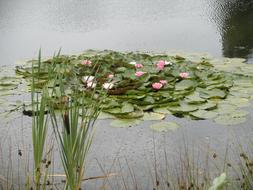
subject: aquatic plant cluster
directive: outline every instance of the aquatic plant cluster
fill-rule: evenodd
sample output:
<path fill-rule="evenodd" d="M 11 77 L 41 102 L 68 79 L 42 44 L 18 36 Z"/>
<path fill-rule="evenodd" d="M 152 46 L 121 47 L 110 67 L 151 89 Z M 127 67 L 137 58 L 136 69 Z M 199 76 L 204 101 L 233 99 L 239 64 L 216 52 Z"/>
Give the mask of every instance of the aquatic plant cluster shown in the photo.
<path fill-rule="evenodd" d="M 64 77 L 64 88 L 67 95 L 73 93 L 74 89 L 81 93 L 85 92 L 88 96 L 95 86 L 97 91 L 106 90 L 108 94 L 102 105 L 103 113 L 101 113 L 100 118 L 116 118 L 128 124 L 125 125 L 136 124 L 142 120 L 157 120 L 164 119 L 166 114 L 172 114 L 178 117 L 187 117 L 193 119 L 214 119 L 215 122 L 226 125 L 242 123 L 246 120 L 247 111 L 240 109 L 250 105 L 248 101 L 252 98 L 253 90 L 253 66 L 245 64 L 242 59 L 228 59 L 220 60 L 201 58 L 197 61 L 193 61 L 184 57 L 177 55 L 172 56 L 165 54 L 143 53 L 134 52 L 126 53 L 111 51 L 87 51 L 79 55 L 73 55 L 69 56 L 63 55 L 56 56 L 45 60 L 41 63 L 40 70 L 36 69 L 36 60 L 29 61 L 22 65 L 16 67 L 16 74 L 26 79 L 30 83 L 32 76 L 32 64 L 35 64 L 34 76 L 38 82 L 35 85 L 37 89 L 42 89 L 45 84 L 49 87 L 53 84 L 57 73 L 62 73 Z M 49 76 L 49 71 L 55 75 Z"/>

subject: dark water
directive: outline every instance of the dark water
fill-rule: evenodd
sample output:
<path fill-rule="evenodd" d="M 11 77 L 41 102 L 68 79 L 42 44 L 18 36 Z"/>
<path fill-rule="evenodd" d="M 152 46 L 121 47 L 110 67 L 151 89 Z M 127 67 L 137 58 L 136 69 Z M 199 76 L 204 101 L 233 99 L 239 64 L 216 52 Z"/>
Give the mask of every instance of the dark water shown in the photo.
<path fill-rule="evenodd" d="M 155 51 L 170 50 L 180 50 L 194 52 L 207 52 L 216 57 L 241 57 L 245 58 L 252 63 L 253 51 L 253 0 L 247 0 L 143 0 L 68 0 L 45 0 L 41 1 L 37 0 L 0 0 L 0 65 L 8 65 L 13 64 L 17 60 L 29 58 L 37 55 L 39 47 L 42 47 L 44 55 L 52 55 L 52 53 L 62 47 L 64 53 L 79 52 L 89 48 L 102 49 L 127 50 L 151 50 Z"/>

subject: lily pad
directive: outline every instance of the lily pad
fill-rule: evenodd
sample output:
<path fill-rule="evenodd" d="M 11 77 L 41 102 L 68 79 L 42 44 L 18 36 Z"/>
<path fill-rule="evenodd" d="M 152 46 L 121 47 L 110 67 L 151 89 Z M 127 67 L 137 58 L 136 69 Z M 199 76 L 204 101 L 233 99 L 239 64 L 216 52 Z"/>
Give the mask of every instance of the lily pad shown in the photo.
<path fill-rule="evenodd" d="M 147 112 L 145 113 L 144 114 L 144 115 L 142 119 L 145 121 L 148 120 L 146 121 L 159 120 L 163 120 L 165 117 L 165 115 L 161 113 Z"/>
<path fill-rule="evenodd" d="M 167 122 L 163 121 L 165 122 L 156 123 L 150 126 L 151 129 L 154 130 L 158 132 L 162 132 L 173 131 L 179 128 L 180 126 L 181 128 L 181 126 L 174 122 Z"/>
<path fill-rule="evenodd" d="M 110 126 L 118 128 L 132 127 L 137 125 L 140 124 L 141 120 L 133 119 L 115 119 L 117 120 L 113 120 L 110 124 Z"/>
<path fill-rule="evenodd" d="M 217 107 L 217 103 L 216 103 L 212 101 L 209 101 L 203 104 L 198 105 L 198 109 L 205 110 L 211 110 L 216 108 Z"/>
<path fill-rule="evenodd" d="M 204 90 L 200 91 L 200 97 L 203 98 L 209 98 L 207 99 L 214 98 L 225 98 L 226 94 L 223 90 L 218 89 L 214 88 L 216 89 L 208 90 Z"/>
<path fill-rule="evenodd" d="M 134 106 L 133 105 L 129 103 L 125 103 L 121 109 L 121 113 L 129 113 L 134 111 Z"/>
<path fill-rule="evenodd" d="M 171 115 L 172 113 L 166 108 L 168 107 L 159 107 L 157 108 L 153 108 L 153 112 L 158 113 L 167 114 Z"/>
<path fill-rule="evenodd" d="M 194 112 L 189 113 L 191 114 L 189 115 L 196 117 L 198 119 L 210 119 L 215 118 L 218 114 L 217 112 L 202 110 L 198 110 Z"/>
<path fill-rule="evenodd" d="M 221 115 L 217 117 L 214 121 L 219 124 L 224 125 L 235 125 L 243 123 L 246 121 L 246 117 L 232 117 L 234 116 L 227 114 L 229 115 Z"/>
<path fill-rule="evenodd" d="M 168 107 L 168 110 L 172 112 L 173 113 L 177 112 L 178 113 L 186 113 L 198 110 L 198 106 L 197 105 L 183 104 L 179 105 L 181 106 L 174 106 Z"/>
<path fill-rule="evenodd" d="M 175 89 L 176 91 L 185 90 L 195 87 L 196 83 L 194 81 L 190 80 L 183 80 L 181 81 L 177 83 L 176 82 Z"/>
<path fill-rule="evenodd" d="M 249 99 L 245 98 L 240 98 L 229 96 L 231 97 L 229 97 L 223 102 L 226 102 L 237 106 L 238 107 L 247 107 L 251 105 L 249 101 Z"/>
<path fill-rule="evenodd" d="M 221 115 L 233 113 L 237 108 L 236 106 L 231 104 L 226 103 L 222 103 L 218 105 L 218 109 L 216 110 L 215 111 Z"/>
<path fill-rule="evenodd" d="M 197 92 L 194 92 L 194 93 L 188 96 L 186 96 L 185 101 L 189 103 L 190 104 L 194 104 L 203 103 L 207 101 L 199 96 L 201 95 Z"/>
<path fill-rule="evenodd" d="M 105 113 L 106 112 L 101 112 L 98 117 L 98 119 L 102 119 L 100 120 L 107 119 L 113 119 L 116 117 L 111 114 Z"/>

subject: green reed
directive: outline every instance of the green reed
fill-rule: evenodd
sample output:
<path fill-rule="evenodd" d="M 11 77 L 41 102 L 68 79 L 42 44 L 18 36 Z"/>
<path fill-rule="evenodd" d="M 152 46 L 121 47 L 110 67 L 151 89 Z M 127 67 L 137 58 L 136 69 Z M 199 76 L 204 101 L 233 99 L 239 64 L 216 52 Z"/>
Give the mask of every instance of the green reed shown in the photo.
<path fill-rule="evenodd" d="M 34 167 L 35 165 L 34 177 L 35 185 L 37 190 L 40 189 L 40 186 L 42 174 L 42 163 L 47 132 L 47 123 L 48 117 L 45 113 L 47 108 L 47 103 L 48 96 L 47 89 L 45 88 L 44 87 L 40 96 L 37 91 L 36 93 L 35 82 L 35 78 L 34 73 L 35 69 L 40 70 L 41 66 L 41 51 L 39 51 L 38 63 L 38 67 L 33 65 L 32 70 L 32 83 L 31 90 L 32 112 L 32 137 L 33 147 Z"/>
<path fill-rule="evenodd" d="M 81 187 L 85 172 L 85 161 L 92 142 L 94 131 L 94 125 L 97 118 L 100 112 L 101 108 L 101 104 L 104 98 L 105 93 L 101 90 L 100 92 L 95 88 L 85 92 L 81 92 L 74 90 L 71 95 L 66 95 L 64 81 L 65 83 L 65 76 L 61 74 L 58 74 L 55 79 L 55 86 L 58 90 L 53 91 L 52 96 L 53 97 L 59 96 L 59 90 L 60 92 L 60 97 L 59 97 L 61 104 L 60 114 L 56 114 L 58 113 L 51 102 L 50 111 L 51 121 L 57 141 L 59 146 L 61 159 L 64 170 L 66 176 L 66 180 L 65 189 L 77 190 L 81 188 Z M 61 65 L 62 69 L 64 69 L 64 65 Z"/>

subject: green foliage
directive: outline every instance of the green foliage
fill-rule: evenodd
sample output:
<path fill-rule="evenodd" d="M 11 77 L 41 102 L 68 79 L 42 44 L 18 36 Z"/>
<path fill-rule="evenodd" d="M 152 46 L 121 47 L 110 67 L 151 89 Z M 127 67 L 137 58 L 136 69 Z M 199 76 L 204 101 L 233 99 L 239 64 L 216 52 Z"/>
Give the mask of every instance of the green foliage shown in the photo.
<path fill-rule="evenodd" d="M 129 119 L 140 118 L 146 115 L 145 113 L 153 111 L 161 107 L 165 108 L 162 113 L 183 117 L 190 117 L 194 119 L 213 119 L 219 117 L 216 121 L 223 124 L 235 124 L 239 122 L 227 122 L 227 119 L 220 119 L 230 110 L 229 106 L 220 108 L 220 104 L 230 104 L 236 107 L 245 107 L 250 105 L 249 101 L 253 96 L 253 66 L 245 64 L 241 59 L 208 60 L 196 56 L 194 57 L 170 56 L 166 54 L 156 54 L 138 53 L 132 52 L 126 53 L 111 51 L 87 51 L 81 54 L 69 56 L 61 55 L 42 61 L 40 67 L 36 61 L 32 60 L 23 65 L 17 66 L 16 73 L 20 76 L 24 77 L 29 85 L 32 76 L 37 79 L 35 85 L 37 90 L 43 89 L 45 85 L 51 86 L 56 83 L 54 76 L 61 74 L 63 86 L 66 94 L 70 94 L 74 91 L 80 94 L 84 93 L 89 97 L 93 88 L 88 88 L 82 77 L 96 75 L 96 80 L 97 90 L 103 88 L 103 84 L 113 82 L 113 87 L 108 90 L 108 97 L 103 103 L 103 112 L 110 114 L 117 118 Z M 166 80 L 168 83 L 158 90 L 152 89 L 152 84 L 161 80 Z M 157 70 L 156 62 L 160 60 L 169 61 L 171 64 L 165 66 L 163 70 Z M 143 68 L 135 68 L 135 66 L 129 63 L 133 61 L 143 64 Z M 182 78 L 178 75 L 182 72 L 190 73 L 188 78 Z M 135 76 L 135 71 L 142 71 L 147 73 L 139 77 Z M 89 60 L 93 63 L 90 66 L 81 64 L 83 60 Z M 33 74 L 32 75 L 31 64 L 35 65 Z M 114 78 L 108 78 L 108 74 L 113 74 Z M 55 106 L 61 108 L 56 101 Z M 9 84 L 9 78 L 4 84 Z M 243 122 L 245 118 L 240 121 Z"/>
<path fill-rule="evenodd" d="M 35 92 L 35 88 L 34 86 L 35 82 L 35 78 L 33 76 L 32 81 L 31 99 L 32 105 L 32 134 L 33 150 L 33 154 L 35 170 L 34 172 L 36 189 L 38 190 L 41 189 L 41 185 L 42 167 L 42 162 L 44 155 L 44 148 L 46 140 L 47 132 L 47 115 L 45 115 L 46 110 L 48 103 L 48 95 L 46 87 L 44 87 L 40 98 L 38 93 Z M 39 53 L 38 65 L 40 65 L 41 59 L 41 53 Z M 34 67 L 32 67 L 32 74 L 34 71 Z M 42 188 L 45 189 L 45 186 Z M 45 177 L 46 179 L 46 174 Z"/>
<path fill-rule="evenodd" d="M 227 184 L 227 180 L 226 173 L 222 173 L 219 177 L 217 177 L 213 180 L 213 184 L 212 185 L 208 190 L 223 190 L 225 189 Z"/>
<path fill-rule="evenodd" d="M 78 87 L 73 88 L 73 92 L 67 95 L 65 85 L 65 72 L 55 75 L 55 81 L 50 99 L 50 113 L 51 121 L 57 141 L 59 146 L 61 159 L 64 170 L 66 177 L 66 183 L 65 188 L 70 190 L 75 189 L 81 189 L 81 184 L 83 180 L 85 173 L 85 165 L 86 157 L 90 148 L 92 142 L 95 122 L 100 114 L 101 109 L 101 105 L 104 100 L 106 94 L 105 90 L 98 94 L 99 90 L 95 89 L 86 94 L 85 92 L 80 93 L 78 90 Z M 60 107 L 60 113 L 59 115 L 56 108 Z M 60 88 L 56 90 L 58 86 Z M 56 101 L 58 106 L 56 107 Z"/>
<path fill-rule="evenodd" d="M 150 126 L 150 128 L 158 132 L 166 132 L 172 130 L 172 131 L 177 129 L 181 126 L 174 122 L 159 122 L 161 123 L 157 123 Z"/>

